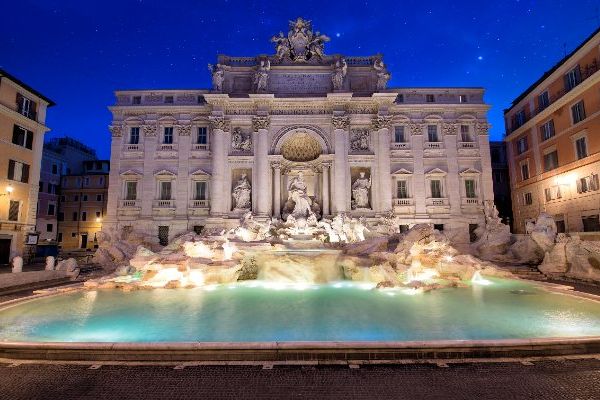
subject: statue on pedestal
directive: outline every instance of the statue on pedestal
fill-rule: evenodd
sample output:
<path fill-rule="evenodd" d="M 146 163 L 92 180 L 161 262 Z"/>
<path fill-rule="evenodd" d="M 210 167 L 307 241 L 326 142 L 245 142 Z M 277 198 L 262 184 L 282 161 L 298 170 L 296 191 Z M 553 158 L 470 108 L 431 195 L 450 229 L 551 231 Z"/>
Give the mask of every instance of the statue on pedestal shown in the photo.
<path fill-rule="evenodd" d="M 251 207 L 251 185 L 245 173 L 243 173 L 234 188 L 232 195 L 235 201 L 234 207 L 234 211 L 249 210 Z"/>
<path fill-rule="evenodd" d="M 224 69 L 222 65 L 220 64 L 216 64 L 216 66 L 211 65 L 213 64 L 208 64 L 208 68 L 212 75 L 212 80 L 213 90 L 219 92 L 223 91 L 222 90 L 222 86 L 225 78 L 224 77 Z"/>
<path fill-rule="evenodd" d="M 344 80 L 346 76 L 347 72 L 347 64 L 344 58 L 338 59 L 334 65 L 334 71 L 332 74 L 332 82 L 334 90 L 341 90 L 343 87 Z"/>
<path fill-rule="evenodd" d="M 269 73 L 270 69 L 270 60 L 261 60 L 260 64 L 258 67 L 254 77 L 254 82 L 256 89 L 256 93 L 262 92 L 266 92 L 267 90 Z"/>
<path fill-rule="evenodd" d="M 377 78 L 378 76 L 377 85 L 377 90 L 386 90 L 387 83 L 391 76 L 382 60 L 378 59 L 379 60 L 375 60 L 373 67 L 377 72 Z"/>
<path fill-rule="evenodd" d="M 362 209 L 369 208 L 369 191 L 371 187 L 371 176 L 367 179 L 364 172 L 360 172 L 360 177 L 356 179 L 352 186 L 352 209 Z"/>

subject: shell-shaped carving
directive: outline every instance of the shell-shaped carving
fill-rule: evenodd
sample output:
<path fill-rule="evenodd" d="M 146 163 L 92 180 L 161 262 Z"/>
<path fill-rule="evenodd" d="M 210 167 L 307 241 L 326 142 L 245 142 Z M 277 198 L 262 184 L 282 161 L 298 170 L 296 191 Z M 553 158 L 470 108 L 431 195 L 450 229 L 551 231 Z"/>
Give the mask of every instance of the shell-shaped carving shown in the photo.
<path fill-rule="evenodd" d="M 295 134 L 283 143 L 281 149 L 281 153 L 286 160 L 298 162 L 302 162 L 311 161 L 317 159 L 322 152 L 322 149 L 320 143 L 306 132 L 300 132 Z"/>

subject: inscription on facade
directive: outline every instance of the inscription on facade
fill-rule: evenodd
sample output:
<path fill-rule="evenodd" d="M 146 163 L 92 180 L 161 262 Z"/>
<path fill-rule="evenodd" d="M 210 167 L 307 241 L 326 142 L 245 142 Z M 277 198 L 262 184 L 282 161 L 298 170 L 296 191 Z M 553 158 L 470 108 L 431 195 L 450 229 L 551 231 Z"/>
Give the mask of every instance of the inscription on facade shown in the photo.
<path fill-rule="evenodd" d="M 306 73 L 279 73 L 270 75 L 269 87 L 270 91 L 276 93 L 303 93 L 307 94 L 316 93 L 322 93 L 331 91 L 331 79 L 329 73 L 318 73 L 314 74 Z"/>

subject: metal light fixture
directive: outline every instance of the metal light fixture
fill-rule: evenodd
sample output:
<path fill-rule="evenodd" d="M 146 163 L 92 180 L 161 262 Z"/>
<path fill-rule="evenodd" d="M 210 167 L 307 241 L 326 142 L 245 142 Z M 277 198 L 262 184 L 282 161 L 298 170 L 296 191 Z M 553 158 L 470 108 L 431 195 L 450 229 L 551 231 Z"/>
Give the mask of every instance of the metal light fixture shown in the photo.
<path fill-rule="evenodd" d="M 0 196 L 4 196 L 6 195 L 10 196 L 11 194 L 14 190 L 14 188 L 10 185 L 9 184 L 6 188 L 6 193 L 1 193 Z"/>

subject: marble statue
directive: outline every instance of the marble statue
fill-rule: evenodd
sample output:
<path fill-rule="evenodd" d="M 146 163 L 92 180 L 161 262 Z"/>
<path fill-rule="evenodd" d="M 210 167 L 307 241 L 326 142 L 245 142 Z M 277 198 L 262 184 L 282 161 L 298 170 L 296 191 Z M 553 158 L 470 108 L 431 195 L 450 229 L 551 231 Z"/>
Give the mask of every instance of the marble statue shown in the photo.
<path fill-rule="evenodd" d="M 299 172 L 297 176 L 291 179 L 288 189 L 288 200 L 290 200 L 295 204 L 290 214 L 296 219 L 302 218 L 308 219 L 313 213 L 311 208 L 312 202 L 310 198 L 307 194 L 307 186 L 303 178 L 302 172 Z"/>
<path fill-rule="evenodd" d="M 233 129 L 232 136 L 232 148 L 237 151 L 252 151 L 252 138 L 250 134 L 244 134 L 241 129 L 241 128 L 237 127 Z"/>
<path fill-rule="evenodd" d="M 19 256 L 17 256 L 12 259 L 12 272 L 14 273 L 18 273 L 22 272 L 23 262 L 23 258 Z"/>
<path fill-rule="evenodd" d="M 47 256 L 46 259 L 45 270 L 50 271 L 54 270 L 55 266 L 55 257 L 51 256 Z"/>
<path fill-rule="evenodd" d="M 251 185 L 245 173 L 241 175 L 241 176 L 234 188 L 232 195 L 235 201 L 234 210 L 246 210 L 250 209 L 251 205 Z"/>
<path fill-rule="evenodd" d="M 334 71 L 332 75 L 333 90 L 340 90 L 343 88 L 343 84 L 347 73 L 347 64 L 344 58 L 337 60 L 334 65 Z"/>
<path fill-rule="evenodd" d="M 275 45 L 276 49 L 275 59 L 280 62 L 287 58 L 295 62 L 306 62 L 315 57 L 322 60 L 324 56 L 324 44 L 330 40 L 329 36 L 324 35 L 319 32 L 313 33 L 311 23 L 312 22 L 299 18 L 289 23 L 289 31 L 287 37 L 281 32 L 277 35 L 272 37 L 271 40 Z"/>
<path fill-rule="evenodd" d="M 225 78 L 224 77 L 224 69 L 222 65 L 220 64 L 216 64 L 216 66 L 211 65 L 213 64 L 208 64 L 208 68 L 212 75 L 212 80 L 213 90 L 216 91 L 221 92 L 222 90 L 222 86 Z"/>
<path fill-rule="evenodd" d="M 352 208 L 354 209 L 369 208 L 369 193 L 371 186 L 371 176 L 367 179 L 364 172 L 360 172 L 360 176 L 355 181 L 352 186 Z"/>
<path fill-rule="evenodd" d="M 266 92 L 268 85 L 268 80 L 270 68 L 270 60 L 261 60 L 260 64 L 258 67 L 254 77 L 254 84 L 256 88 L 256 92 Z"/>
<path fill-rule="evenodd" d="M 377 90 L 386 90 L 387 83 L 391 76 L 382 60 L 377 58 L 374 63 L 373 67 L 377 72 L 377 78 L 378 76 L 377 85 Z"/>

